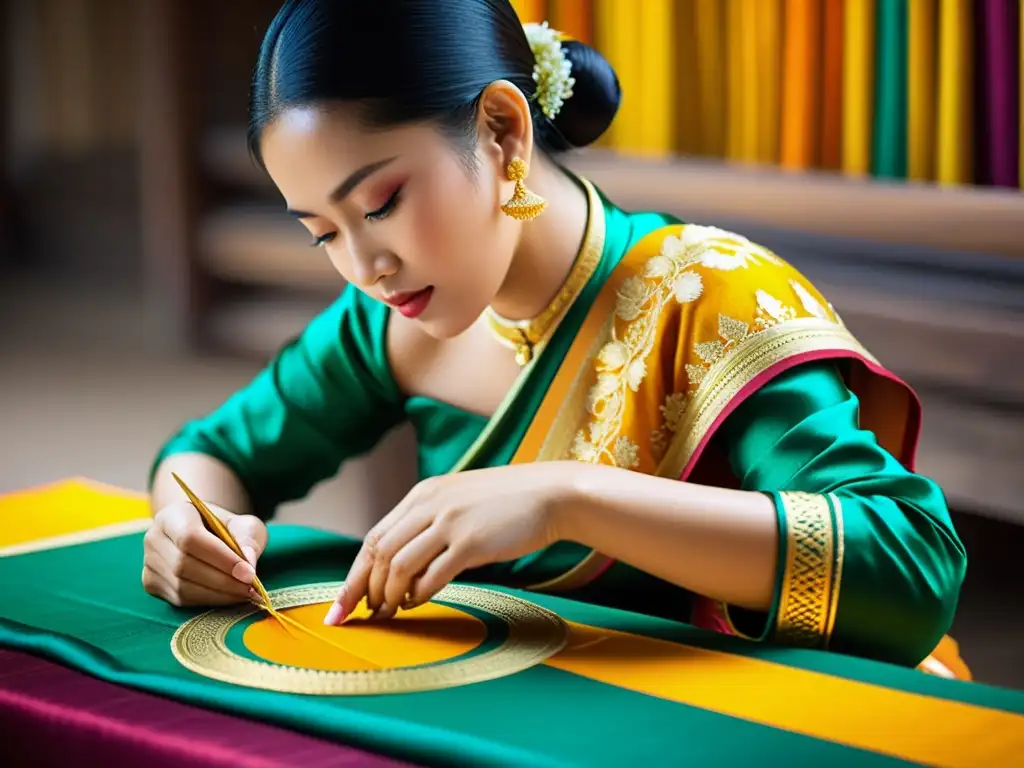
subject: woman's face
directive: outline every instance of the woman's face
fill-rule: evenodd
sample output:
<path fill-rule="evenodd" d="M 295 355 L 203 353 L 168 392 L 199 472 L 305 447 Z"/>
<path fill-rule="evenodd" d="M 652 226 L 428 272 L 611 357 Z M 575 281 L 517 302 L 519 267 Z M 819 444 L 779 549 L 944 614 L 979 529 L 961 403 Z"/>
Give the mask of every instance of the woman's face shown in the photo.
<path fill-rule="evenodd" d="M 497 151 L 477 149 L 475 174 L 446 137 L 432 127 L 421 125 L 374 131 L 367 129 L 342 108 L 322 110 L 288 109 L 265 130 L 260 144 L 265 166 L 284 197 L 289 210 L 306 228 L 344 278 L 372 297 L 389 304 L 437 338 L 449 338 L 467 329 L 493 300 L 507 274 L 519 233 L 518 225 L 500 212 L 501 197 L 511 186 L 500 172 L 501 159 Z"/>

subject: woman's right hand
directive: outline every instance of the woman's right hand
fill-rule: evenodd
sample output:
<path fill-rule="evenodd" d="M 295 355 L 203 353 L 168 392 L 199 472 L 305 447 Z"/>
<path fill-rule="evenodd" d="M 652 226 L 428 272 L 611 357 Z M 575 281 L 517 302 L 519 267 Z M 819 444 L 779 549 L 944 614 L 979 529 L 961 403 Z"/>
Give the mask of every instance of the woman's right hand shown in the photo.
<path fill-rule="evenodd" d="M 142 582 L 146 591 L 176 606 L 219 606 L 242 602 L 248 599 L 255 574 L 254 566 L 266 546 L 268 534 L 266 526 L 260 519 L 250 515 L 237 515 L 211 504 L 207 505 L 227 526 L 247 557 L 243 560 L 206 528 L 197 510 L 187 500 L 171 504 L 159 510 L 144 538 L 144 563 Z"/>

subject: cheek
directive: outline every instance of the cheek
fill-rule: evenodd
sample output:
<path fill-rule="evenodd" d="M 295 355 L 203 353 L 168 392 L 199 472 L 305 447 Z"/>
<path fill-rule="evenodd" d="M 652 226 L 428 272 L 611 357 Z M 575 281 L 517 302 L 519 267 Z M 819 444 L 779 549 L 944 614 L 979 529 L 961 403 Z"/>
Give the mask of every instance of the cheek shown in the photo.
<path fill-rule="evenodd" d="M 417 238 L 416 250 L 441 283 L 445 278 L 468 288 L 470 284 L 495 283 L 494 271 L 500 273 L 498 281 L 507 269 L 507 259 L 502 257 L 504 232 L 499 216 L 498 203 L 483 180 L 478 184 L 468 176 L 461 166 L 445 163 L 443 167 L 430 175 L 417 206 L 414 225 Z"/>

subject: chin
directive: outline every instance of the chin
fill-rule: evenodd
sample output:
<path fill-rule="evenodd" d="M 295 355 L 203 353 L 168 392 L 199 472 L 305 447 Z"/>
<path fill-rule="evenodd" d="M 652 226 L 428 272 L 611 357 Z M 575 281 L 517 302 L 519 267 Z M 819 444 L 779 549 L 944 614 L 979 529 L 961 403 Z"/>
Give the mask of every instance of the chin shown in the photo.
<path fill-rule="evenodd" d="M 461 335 L 471 328 L 481 313 L 471 317 L 457 316 L 449 314 L 438 313 L 438 317 L 423 318 L 419 320 L 421 326 L 426 333 L 437 340 L 448 340 Z"/>

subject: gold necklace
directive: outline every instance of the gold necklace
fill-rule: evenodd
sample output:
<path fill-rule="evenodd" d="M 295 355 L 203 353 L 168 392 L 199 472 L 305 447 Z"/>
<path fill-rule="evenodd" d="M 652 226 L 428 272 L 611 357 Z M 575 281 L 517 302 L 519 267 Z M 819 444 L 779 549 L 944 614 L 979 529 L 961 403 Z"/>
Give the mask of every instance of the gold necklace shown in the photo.
<path fill-rule="evenodd" d="M 536 348 L 547 340 L 565 312 L 581 292 L 595 271 L 601 259 L 605 236 L 605 224 L 601 200 L 592 184 L 585 179 L 580 178 L 588 197 L 588 216 L 584 238 L 569 275 L 558 293 L 547 307 L 538 316 L 521 322 L 502 317 L 489 306 L 485 311 L 490 331 L 505 345 L 515 350 L 516 362 L 523 367 L 533 359 Z"/>

